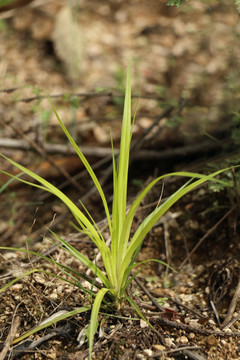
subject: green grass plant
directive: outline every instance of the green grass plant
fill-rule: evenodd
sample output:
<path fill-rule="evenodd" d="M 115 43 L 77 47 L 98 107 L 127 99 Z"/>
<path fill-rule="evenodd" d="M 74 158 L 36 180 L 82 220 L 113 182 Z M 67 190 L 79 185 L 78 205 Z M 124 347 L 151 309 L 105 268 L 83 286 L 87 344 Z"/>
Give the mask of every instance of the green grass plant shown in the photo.
<path fill-rule="evenodd" d="M 61 270 L 62 275 L 57 277 L 77 287 L 80 291 L 84 291 L 90 304 L 49 320 L 16 339 L 15 343 L 31 335 L 37 331 L 69 316 L 85 311 L 91 311 L 91 317 L 88 331 L 89 341 L 89 358 L 91 359 L 94 341 L 94 336 L 98 327 L 98 318 L 101 307 L 109 308 L 109 304 L 119 310 L 124 302 L 128 301 L 140 317 L 144 318 L 134 301 L 127 295 L 126 290 L 131 282 L 139 272 L 150 261 L 161 261 L 152 259 L 139 263 L 134 263 L 146 235 L 161 217 L 183 196 L 193 189 L 209 180 L 214 180 L 223 170 L 217 171 L 209 175 L 204 175 L 188 172 L 177 172 L 161 176 L 155 179 L 144 188 L 129 208 L 127 208 L 128 175 L 130 147 L 133 127 L 131 112 L 131 96 L 130 73 L 128 68 L 127 75 L 124 108 L 121 133 L 120 154 L 118 160 L 115 159 L 113 150 L 113 197 L 111 213 L 103 190 L 91 166 L 59 117 L 55 108 L 49 99 L 54 112 L 62 129 L 84 165 L 97 189 L 102 201 L 106 216 L 111 239 L 111 243 L 108 247 L 104 237 L 93 218 L 83 205 L 83 211 L 70 200 L 63 192 L 46 180 L 2 154 L 0 155 L 37 182 L 34 182 L 15 176 L 0 170 L 12 178 L 32 186 L 46 191 L 56 196 L 68 207 L 76 221 L 79 230 L 90 238 L 101 254 L 104 265 L 102 269 L 58 235 L 52 232 L 59 247 L 63 249 L 93 272 L 96 282 L 86 276 L 50 258 L 26 249 L 2 247 L 0 249 L 5 250 L 21 251 L 41 258 L 58 266 Z M 135 214 L 144 198 L 156 183 L 170 176 L 176 176 L 188 178 L 187 182 L 164 202 L 158 206 L 145 218 L 132 236 L 130 232 Z M 1 292 L 23 277 L 35 272 L 41 272 L 49 276 L 57 276 L 37 268 L 29 271 L 15 279 L 2 288 Z M 81 282 L 82 278 L 99 287 L 97 293 L 83 288 Z M 141 267 L 134 275 L 132 271 L 137 266 Z M 221 184 L 226 184 L 222 181 L 218 180 Z"/>

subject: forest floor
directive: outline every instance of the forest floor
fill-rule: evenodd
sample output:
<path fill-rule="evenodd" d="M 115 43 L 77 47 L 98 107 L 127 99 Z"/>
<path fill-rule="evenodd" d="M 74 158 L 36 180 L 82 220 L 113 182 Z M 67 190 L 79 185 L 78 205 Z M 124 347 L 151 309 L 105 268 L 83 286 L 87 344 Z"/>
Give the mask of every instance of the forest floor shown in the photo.
<path fill-rule="evenodd" d="M 188 170 L 199 172 L 207 172 L 239 163 L 239 147 L 235 140 L 238 135 L 237 110 L 239 95 L 239 20 L 233 1 L 210 1 L 206 4 L 194 0 L 178 9 L 156 0 L 106 1 L 84 0 L 69 13 L 68 1 L 35 1 L 24 7 L 0 13 L 0 151 L 51 181 L 76 202 L 80 199 L 103 229 L 105 219 L 104 212 L 81 163 L 65 140 L 45 94 L 51 97 L 60 116 L 103 182 L 107 199 L 110 204 L 112 191 L 109 131 L 110 126 L 116 152 L 119 146 L 126 67 L 131 62 L 133 107 L 138 104 L 132 142 L 139 145 L 138 151 L 132 152 L 129 180 L 129 204 L 151 178 L 173 171 Z M 166 213 L 145 239 L 138 261 L 154 258 L 165 262 L 175 269 L 176 273 L 153 262 L 141 272 L 128 291 L 153 327 L 146 325 L 126 303 L 119 313 L 100 314 L 100 327 L 95 337 L 93 359 L 157 359 L 238 360 L 240 351 L 239 292 L 239 175 L 237 171 L 227 171 L 223 178 L 232 186 L 224 188 L 214 185 L 205 185 L 188 194 Z M 87 341 L 80 343 L 79 334 L 89 323 L 90 313 L 82 314 L 33 334 L 20 344 L 12 342 L 53 314 L 89 304 L 84 294 L 64 281 L 39 272 L 23 278 L 1 293 L 0 316 L 1 331 L 0 346 L 0 359 L 85 359 L 88 355 Z M 84 273 L 85 268 L 61 249 L 51 245 L 49 227 L 63 237 L 92 260 L 96 254 L 92 243 L 72 228 L 70 215 L 58 200 L 45 193 L 14 181 L 1 189 L 0 246 L 31 249 Z M 0 281 L 2 287 L 25 272 L 37 268 L 56 274 L 60 271 L 55 265 L 18 251 L 1 251 Z M 134 221 L 133 232 L 161 198 L 167 198 L 184 183 L 178 178 L 173 178 L 159 185 L 144 199 Z M 0 160 L 0 170 L 19 173 L 4 160 Z M 0 173 L 0 186 L 8 181 L 8 177 Z"/>

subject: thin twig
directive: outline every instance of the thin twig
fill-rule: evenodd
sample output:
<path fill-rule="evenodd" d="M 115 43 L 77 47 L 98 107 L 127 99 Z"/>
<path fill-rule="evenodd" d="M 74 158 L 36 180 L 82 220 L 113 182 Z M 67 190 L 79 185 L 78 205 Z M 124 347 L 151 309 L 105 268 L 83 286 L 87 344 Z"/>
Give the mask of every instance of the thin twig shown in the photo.
<path fill-rule="evenodd" d="M 164 326 L 172 327 L 178 329 L 184 330 L 188 332 L 193 332 L 199 334 L 201 334 L 207 336 L 212 335 L 222 337 L 235 337 L 240 338 L 240 332 L 227 332 L 210 330 L 205 328 L 191 326 L 186 324 L 174 321 L 171 321 L 164 318 L 156 315 L 156 316 L 151 317 L 151 323 L 156 323 L 162 326 L 166 325 Z"/>
<path fill-rule="evenodd" d="M 218 312 L 213 301 L 211 299 L 210 301 L 210 305 L 213 311 L 215 317 L 218 324 L 219 326 L 220 322 Z"/>
<path fill-rule="evenodd" d="M 178 347 L 177 349 L 170 350 L 165 353 L 170 354 L 176 353 L 177 355 L 178 353 L 184 355 L 184 357 L 195 360 L 206 360 L 206 358 L 198 354 L 193 352 L 192 350 L 200 350 L 202 349 L 198 346 L 186 346 L 182 347 Z"/>
<path fill-rule="evenodd" d="M 134 279 L 135 281 L 142 290 L 147 296 L 150 300 L 155 306 L 158 309 L 162 312 L 165 311 L 164 307 L 161 306 L 150 293 L 142 283 L 136 276 Z"/>
<path fill-rule="evenodd" d="M 200 318 L 205 318 L 205 316 L 200 313 L 194 309 L 193 309 L 182 303 L 181 302 L 181 301 L 175 298 L 176 299 L 171 299 L 171 301 L 175 303 L 177 306 L 181 307 L 189 312 L 194 314 L 195 315 Z"/>
<path fill-rule="evenodd" d="M 26 220 L 26 218 L 28 214 L 26 211 L 26 208 L 22 208 L 24 209 L 18 209 L 17 213 L 15 215 L 12 219 L 14 226 L 10 226 L 0 237 L 2 247 L 4 243 L 7 239 L 7 242 L 9 242 L 9 239 L 13 236 Z"/>
<path fill-rule="evenodd" d="M 224 320 L 222 325 L 222 329 L 229 327 L 229 323 L 233 315 L 237 305 L 238 300 L 240 296 L 240 279 L 239 281 L 233 297 L 231 301 L 230 306 L 229 306 L 227 314 Z"/>
<path fill-rule="evenodd" d="M 184 260 L 179 267 L 180 270 L 184 265 L 198 248 L 206 239 L 207 238 L 212 234 L 225 219 L 236 209 L 237 205 L 235 205 L 210 229 L 207 232 L 198 242 L 196 245 L 190 252 Z"/>
<path fill-rule="evenodd" d="M 135 155 L 139 152 L 138 151 L 142 146 L 146 140 L 147 135 L 155 128 L 153 127 L 159 126 L 159 122 L 163 119 L 169 116 L 170 116 L 171 112 L 173 111 L 174 107 L 170 107 L 164 111 L 160 116 L 157 116 L 155 121 L 147 128 L 145 130 L 137 140 L 131 145 L 131 150 L 130 148 L 131 154 L 131 160 L 137 156 Z M 165 124 L 164 124 L 158 129 L 163 129 L 165 126 Z"/>
<path fill-rule="evenodd" d="M 69 93 L 53 94 L 48 96 L 44 95 L 40 95 L 26 98 L 19 99 L 18 102 L 32 102 L 32 101 L 44 99 L 48 97 L 53 99 L 70 98 L 82 97 L 85 98 L 108 97 L 112 98 L 116 97 L 123 98 L 126 96 L 122 93 L 118 93 L 110 90 L 111 91 L 95 92 L 89 92 L 73 93 Z M 145 94 L 141 94 L 140 98 L 145 99 L 151 99 L 159 101 L 164 99 L 162 97 L 152 94 L 149 95 Z M 139 98 L 139 94 L 132 94 L 131 97 L 134 98 Z"/>
<path fill-rule="evenodd" d="M 16 91 L 20 89 L 23 89 L 24 87 L 25 86 L 20 86 L 18 87 L 8 88 L 4 89 L 0 89 L 0 93 L 11 93 Z"/>
<path fill-rule="evenodd" d="M 18 330 L 21 320 L 20 316 L 15 316 L 12 322 L 12 324 L 10 330 L 4 344 L 4 346 L 0 354 L 0 360 L 4 360 L 10 348 L 12 341 L 13 340 L 15 336 L 18 331 Z"/>
<path fill-rule="evenodd" d="M 78 182 L 74 180 L 66 170 L 62 167 L 57 164 L 51 156 L 47 154 L 45 150 L 35 142 L 25 135 L 21 130 L 9 123 L 8 122 L 7 126 L 11 128 L 12 129 L 29 143 L 30 146 L 44 158 L 55 168 L 59 171 L 59 173 L 63 175 L 66 179 L 68 179 L 71 184 L 79 191 L 81 191 L 82 190 Z M 1 120 L 0 119 L 0 123 L 4 126 L 6 126 L 7 125 Z"/>
<path fill-rule="evenodd" d="M 234 323 L 240 319 L 240 313 L 232 319 L 225 327 L 225 329 L 230 328 Z"/>
<path fill-rule="evenodd" d="M 188 358 L 194 360 L 206 360 L 206 358 L 196 353 L 194 353 L 194 352 L 187 349 L 182 351 L 181 351 L 185 358 Z"/>

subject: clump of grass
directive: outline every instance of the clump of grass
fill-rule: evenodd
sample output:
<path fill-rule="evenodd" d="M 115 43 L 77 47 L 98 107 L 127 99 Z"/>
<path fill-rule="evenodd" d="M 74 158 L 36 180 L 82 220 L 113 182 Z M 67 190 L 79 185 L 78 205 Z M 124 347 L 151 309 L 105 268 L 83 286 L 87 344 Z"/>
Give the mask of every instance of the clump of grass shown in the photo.
<path fill-rule="evenodd" d="M 128 68 L 127 75 L 123 116 L 121 133 L 120 154 L 117 162 L 112 154 L 113 168 L 113 191 L 112 214 L 110 212 L 104 192 L 91 166 L 75 142 L 59 117 L 55 108 L 51 102 L 52 107 L 60 125 L 88 172 L 97 189 L 102 201 L 106 215 L 111 241 L 110 247 L 107 245 L 103 235 L 87 209 L 83 206 L 86 215 L 61 191 L 49 182 L 21 165 L 1 154 L 9 162 L 34 179 L 36 183 L 18 178 L 1 170 L 0 171 L 22 182 L 54 194 L 68 207 L 77 223 L 78 230 L 88 236 L 98 249 L 101 254 L 104 266 L 100 268 L 94 263 L 58 235 L 52 232 L 60 247 L 89 268 L 101 282 L 97 294 L 84 288 L 79 280 L 79 277 L 91 282 L 88 277 L 50 258 L 26 249 L 0 247 L 3 250 L 9 250 L 20 251 L 37 256 L 58 266 L 66 277 L 58 276 L 37 268 L 32 269 L 6 285 L 0 291 L 4 290 L 23 277 L 35 272 L 41 272 L 57 277 L 74 285 L 84 292 L 89 299 L 89 304 L 94 298 L 93 305 L 78 308 L 73 311 L 58 315 L 46 321 L 14 341 L 17 342 L 53 323 L 78 313 L 91 310 L 91 317 L 88 331 L 89 341 L 89 358 L 91 359 L 95 333 L 98 327 L 98 315 L 107 293 L 111 303 L 118 310 L 126 300 L 131 304 L 140 317 L 144 318 L 134 301 L 127 295 L 126 290 L 140 270 L 136 274 L 132 275 L 133 268 L 140 265 L 144 266 L 150 261 L 162 261 L 151 259 L 138 263 L 134 262 L 140 250 L 145 237 L 150 230 L 177 200 L 193 189 L 209 180 L 213 180 L 222 170 L 206 175 L 187 172 L 177 172 L 158 177 L 148 184 L 135 200 L 127 211 L 127 201 L 128 179 L 129 157 L 133 126 L 131 114 L 131 96 L 130 73 Z M 155 184 L 167 176 L 177 176 L 186 177 L 190 179 L 164 202 L 145 218 L 131 238 L 130 233 L 135 213 L 143 199 Z"/>

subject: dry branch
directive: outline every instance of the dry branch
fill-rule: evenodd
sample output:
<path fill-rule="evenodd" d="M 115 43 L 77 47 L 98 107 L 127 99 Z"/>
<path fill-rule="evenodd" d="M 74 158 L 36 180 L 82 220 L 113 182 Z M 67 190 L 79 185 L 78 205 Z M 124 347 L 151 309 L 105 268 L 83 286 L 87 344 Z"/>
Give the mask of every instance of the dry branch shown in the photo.
<path fill-rule="evenodd" d="M 207 150 L 212 150 L 217 149 L 223 145 L 210 141 L 207 141 L 200 144 L 196 144 L 173 148 L 174 149 L 160 150 L 162 151 L 152 150 L 138 150 L 134 156 L 134 159 L 140 160 L 149 159 L 164 159 L 184 157 L 185 156 L 204 152 Z M 8 138 L 0 138 L 0 148 L 16 149 L 25 150 L 34 150 L 31 145 L 27 142 L 23 140 L 14 139 Z M 43 147 L 46 153 L 51 154 L 77 155 L 76 154 L 75 150 L 67 145 L 61 144 L 56 144 L 44 143 Z M 92 156 L 97 158 L 101 158 L 112 155 L 112 151 L 111 148 L 96 147 L 80 146 L 79 149 L 83 152 L 85 156 Z M 119 150 L 115 148 L 114 153 L 116 156 L 119 154 Z"/>
<path fill-rule="evenodd" d="M 0 360 L 4 360 L 5 359 L 8 352 L 11 346 L 12 340 L 13 340 L 15 336 L 18 331 L 20 324 L 21 320 L 20 316 L 15 316 L 17 317 L 14 317 L 10 330 L 4 344 L 4 346 L 0 354 Z"/>
<path fill-rule="evenodd" d="M 59 166 L 49 154 L 47 154 L 44 148 L 40 146 L 35 142 L 27 136 L 19 129 L 11 124 L 7 124 L 7 125 L 1 120 L 0 119 L 0 124 L 5 125 L 9 127 L 15 131 L 20 136 L 25 139 L 26 143 L 28 143 L 31 148 L 33 149 L 49 162 L 53 167 L 57 169 L 57 171 L 61 174 L 79 191 L 81 191 L 81 188 L 78 182 L 74 180 L 71 176 L 63 167 Z"/>

